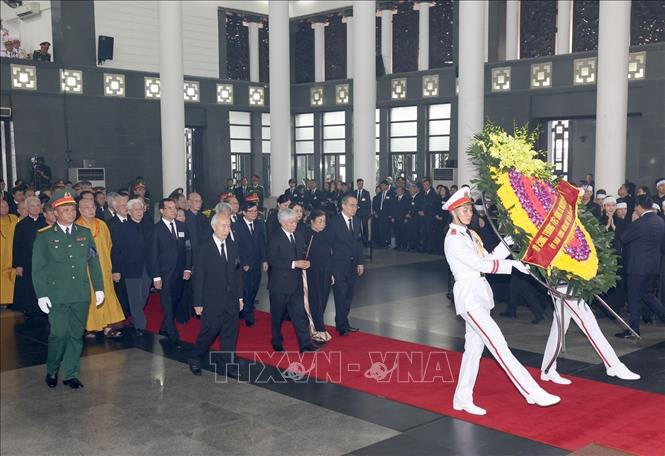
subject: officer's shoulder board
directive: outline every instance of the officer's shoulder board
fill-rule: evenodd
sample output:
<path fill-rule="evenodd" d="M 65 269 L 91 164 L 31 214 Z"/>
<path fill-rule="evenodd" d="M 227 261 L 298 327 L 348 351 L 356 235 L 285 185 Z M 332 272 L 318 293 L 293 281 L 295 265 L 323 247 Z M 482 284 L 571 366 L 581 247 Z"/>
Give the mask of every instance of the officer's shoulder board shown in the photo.
<path fill-rule="evenodd" d="M 457 230 L 453 228 L 451 230 L 450 228 L 449 234 L 455 235 L 457 234 Z"/>
<path fill-rule="evenodd" d="M 38 230 L 37 232 L 40 233 L 48 231 L 51 227 L 52 229 L 52 225 L 48 225 Z"/>

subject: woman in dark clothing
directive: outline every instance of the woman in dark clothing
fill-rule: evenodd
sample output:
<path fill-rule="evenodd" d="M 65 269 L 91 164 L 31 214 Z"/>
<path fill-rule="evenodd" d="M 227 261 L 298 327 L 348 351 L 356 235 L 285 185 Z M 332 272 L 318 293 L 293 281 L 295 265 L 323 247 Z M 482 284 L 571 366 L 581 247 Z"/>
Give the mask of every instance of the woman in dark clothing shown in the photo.
<path fill-rule="evenodd" d="M 307 251 L 306 259 L 310 261 L 310 268 L 306 270 L 309 306 L 315 332 L 312 338 L 318 341 L 326 341 L 330 339 L 330 335 L 326 331 L 324 323 L 324 315 L 331 287 L 334 282 L 332 274 L 332 241 L 329 231 L 325 231 L 326 223 L 326 215 L 323 211 L 314 209 L 310 215 L 310 225 L 305 232 Z"/>
<path fill-rule="evenodd" d="M 307 225 L 305 221 L 304 213 L 304 209 L 303 205 L 297 202 L 292 201 L 289 207 L 294 210 L 296 214 L 298 222 L 296 229 L 296 232 L 304 235 Z"/>

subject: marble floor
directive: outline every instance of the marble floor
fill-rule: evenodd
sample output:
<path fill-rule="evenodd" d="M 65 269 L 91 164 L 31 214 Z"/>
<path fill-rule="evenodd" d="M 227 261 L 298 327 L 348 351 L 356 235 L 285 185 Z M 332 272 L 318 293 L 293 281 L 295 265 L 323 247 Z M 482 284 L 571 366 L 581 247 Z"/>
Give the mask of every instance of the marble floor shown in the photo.
<path fill-rule="evenodd" d="M 0 452 L 4 455 L 78 454 L 139 455 L 265 455 L 276 454 L 303 455 L 396 455 L 400 454 L 557 455 L 568 452 L 530 440 L 332 384 L 291 382 L 256 384 L 228 381 L 216 382 L 212 371 L 198 378 L 190 374 L 182 351 L 173 351 L 159 336 L 147 335 L 139 339 L 129 333 L 121 339 L 87 338 L 82 359 L 83 391 L 73 391 L 61 386 L 51 391 L 44 384 L 46 345 L 45 326 L 9 310 L 0 311 Z M 445 262 L 439 257 L 377 249 L 363 279 L 358 281 L 351 323 L 370 333 L 455 350 L 463 348 L 463 324 L 446 298 L 447 272 Z M 643 327 L 643 340 L 636 344 L 611 337 L 618 327 L 605 318 L 598 322 L 622 360 L 644 377 L 628 386 L 665 395 L 665 326 L 659 323 Z M 514 353 L 526 365 L 539 366 L 551 319 L 534 326 L 527 308 L 519 308 L 517 320 L 496 317 Z M 558 370 L 599 381 L 620 383 L 607 375 L 585 337 L 572 326 Z M 268 310 L 267 294 L 263 283 L 258 299 L 258 308 Z M 334 322 L 334 304 L 331 296 L 326 316 L 327 322 Z"/>

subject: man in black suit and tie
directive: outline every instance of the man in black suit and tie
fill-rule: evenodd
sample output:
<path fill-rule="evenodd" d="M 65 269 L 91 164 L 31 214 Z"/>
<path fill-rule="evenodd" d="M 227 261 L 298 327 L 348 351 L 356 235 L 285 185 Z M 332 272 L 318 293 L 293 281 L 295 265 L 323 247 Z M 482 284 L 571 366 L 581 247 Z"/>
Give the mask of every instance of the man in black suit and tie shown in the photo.
<path fill-rule="evenodd" d="M 389 185 L 387 181 L 385 180 L 380 183 L 381 192 L 376 197 L 373 202 L 374 223 L 377 223 L 375 244 L 379 247 L 386 247 L 390 245 L 391 241 L 391 227 L 392 205 L 394 197 Z"/>
<path fill-rule="evenodd" d="M 266 236 L 264 223 L 258 220 L 258 207 L 256 203 L 250 201 L 243 206 L 243 216 L 236 226 L 238 251 L 243 271 L 243 298 L 245 305 L 242 313 L 242 317 L 249 328 L 255 324 L 254 314 L 254 304 L 261 280 L 261 271 L 268 271 L 268 264 L 266 260 L 265 242 Z"/>
<path fill-rule="evenodd" d="M 303 270 L 310 268 L 310 262 L 305 259 L 305 240 L 301 234 L 295 232 L 298 222 L 295 212 L 291 209 L 284 209 L 279 212 L 278 217 L 281 228 L 274 233 L 268 248 L 269 277 L 270 307 L 272 326 L 272 343 L 274 351 L 284 351 L 281 326 L 284 315 L 288 312 L 297 336 L 300 352 L 311 351 L 316 351 L 320 346 L 312 341 L 309 332 L 309 321 L 304 306 Z"/>
<path fill-rule="evenodd" d="M 633 216 L 633 222 L 626 228 L 621 237 L 621 241 L 625 246 L 629 246 L 629 255 L 627 265 L 627 295 L 629 314 L 629 323 L 632 329 L 639 334 L 639 322 L 642 312 L 642 301 L 664 322 L 665 320 L 665 308 L 654 293 L 660 269 L 661 255 L 665 254 L 665 223 L 658 215 L 652 207 L 653 201 L 649 196 L 637 196 Z M 615 334 L 621 338 L 633 338 L 629 331 Z"/>
<path fill-rule="evenodd" d="M 357 188 L 353 193 L 357 200 L 358 208 L 356 215 L 360 220 L 362 225 L 362 237 L 364 245 L 368 246 L 369 234 L 368 221 L 371 216 L 372 204 L 370 193 L 364 187 L 364 180 L 360 178 L 356 180 Z"/>
<path fill-rule="evenodd" d="M 285 189 L 284 195 L 287 195 L 290 200 L 294 200 L 296 197 L 297 187 L 297 183 L 295 179 L 291 178 L 288 182 L 289 188 Z"/>
<path fill-rule="evenodd" d="M 422 240 L 424 252 L 430 253 L 434 253 L 434 244 L 433 239 L 435 234 L 434 231 L 434 222 L 437 211 L 441 206 L 441 199 L 434 189 L 432 189 L 430 177 L 425 177 L 422 182 L 423 190 L 423 202 L 422 211 L 419 212 L 422 222 Z"/>
<path fill-rule="evenodd" d="M 317 185 L 316 181 L 312 179 L 308 183 L 308 189 L 305 193 L 304 198 L 304 209 L 307 211 L 311 211 L 315 209 L 320 209 L 323 201 L 323 193 L 317 189 Z"/>
<path fill-rule="evenodd" d="M 194 308 L 197 315 L 201 315 L 201 328 L 196 341 L 188 356 L 189 367 L 194 375 L 201 376 L 201 360 L 216 337 L 220 336 L 222 358 L 227 376 L 237 376 L 237 370 L 233 364 L 238 332 L 238 312 L 243 309 L 242 288 L 242 270 L 235 243 L 227 241 L 232 226 L 228 215 L 216 213 L 211 222 L 213 234 L 202 240 L 195 258 L 193 284 Z"/>
<path fill-rule="evenodd" d="M 407 216 L 411 209 L 411 196 L 407 194 L 404 187 L 398 186 L 396 189 L 396 194 L 393 206 L 393 230 L 395 234 L 396 244 L 396 250 L 406 250 L 408 246 L 407 227 Z"/>
<path fill-rule="evenodd" d="M 364 264 L 362 241 L 362 236 L 359 226 L 360 221 L 356 214 L 358 206 L 356 197 L 352 195 L 346 195 L 342 200 L 342 212 L 332 218 L 326 228 L 330 233 L 333 252 L 332 259 L 332 271 L 334 279 L 333 291 L 335 302 L 336 313 L 335 317 L 336 329 L 341 336 L 345 336 L 350 332 L 358 331 L 358 329 L 349 325 L 348 317 L 352 302 L 356 277 L 362 276 L 364 272 Z"/>
<path fill-rule="evenodd" d="M 246 177 L 242 177 L 240 185 L 237 186 L 235 190 L 235 195 L 239 203 L 244 203 L 245 199 L 249 192 L 248 181 Z"/>
<path fill-rule="evenodd" d="M 189 280 L 191 276 L 191 242 L 186 225 L 182 222 L 175 220 L 177 213 L 176 204 L 174 200 L 167 198 L 160 200 L 158 208 L 162 217 L 155 225 L 152 242 L 150 270 L 154 287 L 161 292 L 160 300 L 163 313 L 162 327 L 172 345 L 176 348 L 180 347 L 178 332 L 174 322 L 174 316 L 175 306 L 179 299 L 184 285 L 183 281 Z"/>
<path fill-rule="evenodd" d="M 188 195 L 188 208 L 185 212 L 185 221 L 191 240 L 192 251 L 194 254 L 198 247 L 199 243 L 206 239 L 210 233 L 210 226 L 206 217 L 200 212 L 203 204 L 201 194 L 193 192 Z"/>

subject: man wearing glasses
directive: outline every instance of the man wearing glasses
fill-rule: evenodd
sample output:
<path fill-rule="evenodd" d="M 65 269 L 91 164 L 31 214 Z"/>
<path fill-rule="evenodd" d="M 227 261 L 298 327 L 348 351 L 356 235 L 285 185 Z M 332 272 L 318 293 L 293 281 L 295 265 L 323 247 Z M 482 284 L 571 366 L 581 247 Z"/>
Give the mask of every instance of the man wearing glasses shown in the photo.
<path fill-rule="evenodd" d="M 246 202 L 242 207 L 243 218 L 236 225 L 239 257 L 243 270 L 243 300 L 246 305 L 240 316 L 245 320 L 246 326 L 251 327 L 255 322 L 254 313 L 255 301 L 261 281 L 261 272 L 269 270 L 266 258 L 266 238 L 265 227 L 262 221 L 257 220 L 258 214 L 258 207 L 256 202 Z"/>

